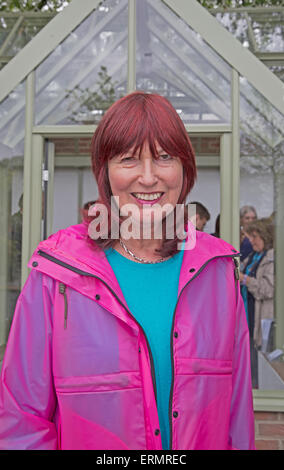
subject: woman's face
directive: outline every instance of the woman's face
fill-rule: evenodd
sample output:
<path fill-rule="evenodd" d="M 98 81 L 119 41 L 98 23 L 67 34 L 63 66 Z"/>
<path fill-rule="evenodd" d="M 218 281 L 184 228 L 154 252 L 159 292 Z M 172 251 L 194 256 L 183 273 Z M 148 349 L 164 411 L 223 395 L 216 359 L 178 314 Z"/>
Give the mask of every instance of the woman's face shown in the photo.
<path fill-rule="evenodd" d="M 242 218 L 241 223 L 245 228 L 247 225 L 255 220 L 256 220 L 256 216 L 254 212 L 252 211 L 247 211 Z"/>
<path fill-rule="evenodd" d="M 258 252 L 262 252 L 264 249 L 264 242 L 263 240 L 257 232 L 251 232 L 253 233 L 249 235 L 249 239 L 252 245 L 254 251 Z"/>
<path fill-rule="evenodd" d="M 109 180 L 113 196 L 118 196 L 120 210 L 124 204 L 133 204 L 138 211 L 141 223 L 148 209 L 151 208 L 151 212 L 156 214 L 159 219 L 158 205 L 162 207 L 166 204 L 170 204 L 175 208 L 181 192 L 183 181 L 183 169 L 182 164 L 179 158 L 170 156 L 157 144 L 158 159 L 154 159 L 151 154 L 148 143 L 145 143 L 140 156 L 138 151 L 136 155 L 131 155 L 131 152 L 114 158 L 108 162 L 108 170 Z"/>

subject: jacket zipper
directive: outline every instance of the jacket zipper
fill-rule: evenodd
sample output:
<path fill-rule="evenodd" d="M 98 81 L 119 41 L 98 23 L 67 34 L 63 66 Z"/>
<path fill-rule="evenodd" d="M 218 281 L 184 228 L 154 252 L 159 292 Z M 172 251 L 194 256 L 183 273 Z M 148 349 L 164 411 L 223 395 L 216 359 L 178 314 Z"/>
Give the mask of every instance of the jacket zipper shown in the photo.
<path fill-rule="evenodd" d="M 108 284 L 99 277 L 79 269 L 67 263 L 63 262 L 41 250 L 38 250 L 38 254 L 53 262 L 62 266 L 79 274 L 95 278 L 101 281 L 106 286 L 135 322 L 141 329 L 145 337 L 149 353 L 150 360 L 151 366 L 151 372 L 156 404 L 157 406 L 157 389 L 156 382 L 154 365 L 152 353 L 147 337 L 143 328 L 135 318 L 128 310 L 113 290 L 109 286 Z M 183 287 L 178 297 L 175 308 L 172 322 L 171 335 L 171 351 L 172 373 L 172 379 L 170 392 L 169 409 L 170 438 L 169 443 L 170 450 L 172 450 L 172 402 L 173 396 L 174 376 L 173 371 L 174 371 L 173 348 L 173 333 L 176 311 L 177 305 L 182 293 L 189 283 L 198 276 L 207 265 L 211 261 L 215 259 L 222 258 L 226 257 L 233 258 L 235 266 L 234 271 L 236 283 L 239 278 L 239 267 L 237 267 L 238 262 L 234 259 L 239 257 L 241 255 L 221 255 L 209 259 L 187 283 Z M 65 313 L 66 311 L 67 300 L 66 298 L 65 309 Z M 66 296 L 65 289 L 64 290 L 65 297 Z M 66 317 L 66 323 L 67 321 L 67 315 Z"/>
<path fill-rule="evenodd" d="M 62 283 L 59 283 L 59 292 L 64 295 L 64 306 L 65 304 L 64 313 L 64 329 L 68 328 L 67 327 L 67 323 L 68 309 L 67 297 L 66 292 L 66 285 Z"/>
<path fill-rule="evenodd" d="M 151 368 L 151 373 L 154 391 L 156 403 L 157 406 L 157 390 L 155 374 L 154 364 L 152 352 L 149 343 L 148 339 L 145 332 L 143 328 L 131 313 L 124 305 L 116 294 L 106 282 L 99 277 L 79 269 L 52 256 L 42 250 L 38 250 L 38 254 L 43 257 L 72 271 L 78 273 L 78 274 L 95 278 L 101 281 L 110 291 L 131 317 L 142 331 L 146 340 L 147 346 L 149 353 Z M 60 282 L 59 287 L 59 292 L 64 294 L 65 305 L 64 318 L 64 328 L 67 329 L 67 322 L 68 308 L 66 292 L 66 285 Z"/>
<path fill-rule="evenodd" d="M 169 417 L 170 433 L 169 446 L 169 450 L 172 450 L 172 412 L 173 414 L 172 407 L 173 394 L 174 382 L 174 370 L 173 347 L 173 334 L 177 305 L 182 293 L 191 281 L 197 277 L 200 273 L 207 265 L 211 261 L 215 259 L 227 257 L 234 259 L 235 266 L 234 270 L 235 284 L 239 278 L 239 271 L 237 267 L 235 258 L 239 258 L 240 255 L 223 255 L 221 256 L 217 256 L 210 259 L 203 265 L 201 267 L 195 275 L 185 284 L 181 290 L 177 300 L 175 308 L 172 322 L 171 335 L 171 352 L 172 374 L 172 379 L 170 392 L 169 407 Z"/>

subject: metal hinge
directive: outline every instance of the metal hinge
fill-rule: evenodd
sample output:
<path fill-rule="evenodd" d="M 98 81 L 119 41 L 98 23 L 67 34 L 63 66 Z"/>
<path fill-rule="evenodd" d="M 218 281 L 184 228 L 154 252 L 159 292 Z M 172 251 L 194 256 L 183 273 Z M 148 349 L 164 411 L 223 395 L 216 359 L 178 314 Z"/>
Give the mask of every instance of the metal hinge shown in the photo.
<path fill-rule="evenodd" d="M 235 266 L 234 271 L 236 280 L 239 280 L 240 276 L 240 258 L 236 256 L 237 257 L 233 257 L 234 262 Z"/>
<path fill-rule="evenodd" d="M 42 173 L 42 181 L 48 181 L 49 179 L 49 171 L 47 170 L 43 170 Z"/>

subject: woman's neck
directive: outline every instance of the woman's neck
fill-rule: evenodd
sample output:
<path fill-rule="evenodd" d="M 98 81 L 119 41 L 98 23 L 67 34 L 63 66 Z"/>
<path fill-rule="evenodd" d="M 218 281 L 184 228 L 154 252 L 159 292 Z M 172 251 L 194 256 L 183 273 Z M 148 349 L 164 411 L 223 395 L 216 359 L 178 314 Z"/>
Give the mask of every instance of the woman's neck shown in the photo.
<path fill-rule="evenodd" d="M 136 239 L 132 238 L 128 239 L 121 238 L 122 242 L 127 248 L 129 250 L 138 257 L 148 261 L 155 261 L 161 259 L 161 255 L 154 250 L 161 249 L 162 245 L 162 240 L 156 239 Z M 129 254 L 126 251 L 121 245 L 119 240 L 114 244 L 114 249 L 124 256 L 130 259 L 134 258 Z"/>

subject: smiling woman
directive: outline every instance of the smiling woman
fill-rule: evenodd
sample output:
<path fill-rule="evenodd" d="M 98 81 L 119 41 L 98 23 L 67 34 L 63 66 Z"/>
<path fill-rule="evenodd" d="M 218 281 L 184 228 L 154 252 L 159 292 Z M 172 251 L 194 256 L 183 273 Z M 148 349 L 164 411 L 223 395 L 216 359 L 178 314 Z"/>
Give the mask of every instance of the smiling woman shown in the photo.
<path fill-rule="evenodd" d="M 162 149 L 157 151 L 157 155 L 153 157 L 150 151 L 149 144 L 146 142 L 137 156 L 127 157 L 114 157 L 108 164 L 108 172 L 110 184 L 113 195 L 118 196 L 119 200 L 119 208 L 123 209 L 128 204 L 134 204 L 138 208 L 136 224 L 145 230 L 145 224 L 152 223 L 152 233 L 147 243 L 151 250 L 155 242 L 162 246 L 162 240 L 155 237 L 155 232 L 157 232 L 155 225 L 162 224 L 162 215 L 164 212 L 164 217 L 169 213 L 169 204 L 174 211 L 181 192 L 183 180 L 183 168 L 180 159 L 166 155 Z M 145 250 L 146 258 L 152 255 L 145 245 L 145 237 L 130 240 L 132 250 L 139 252 L 142 257 Z M 153 210 L 150 220 L 148 216 L 149 211 L 145 210 L 150 206 Z M 113 246 L 118 250 L 119 244 L 117 243 Z M 157 221 L 157 216 L 161 219 Z M 124 238 L 122 233 L 120 238 Z"/>
<path fill-rule="evenodd" d="M 164 98 L 159 95 L 140 92 L 134 92 L 113 104 L 99 124 L 94 135 L 92 143 L 92 164 L 93 172 L 97 181 L 100 198 L 98 202 L 104 204 L 111 219 L 111 196 L 119 196 L 119 208 L 131 203 L 138 206 L 141 224 L 146 219 L 142 216 L 147 207 L 157 204 L 162 207 L 168 208 L 170 203 L 174 211 L 177 204 L 183 204 L 196 179 L 196 165 L 194 153 L 191 143 L 183 123 L 172 105 Z M 178 252 L 177 246 L 178 240 L 176 235 L 167 240 L 165 234 L 163 239 L 139 240 L 128 240 L 129 247 L 152 261 L 158 258 L 172 256 Z M 119 242 L 110 238 L 110 232 L 106 238 L 97 239 L 96 243 L 103 248 L 115 247 L 118 251 L 122 249 Z M 162 223 L 166 225 L 165 209 Z M 187 224 L 187 214 L 184 213 L 184 223 Z"/>
<path fill-rule="evenodd" d="M 178 245 L 177 208 L 183 204 L 196 179 L 196 167 L 194 153 L 184 125 L 170 103 L 163 97 L 136 91 L 111 106 L 96 129 L 92 143 L 92 166 L 99 190 L 99 197 L 94 207 L 104 207 L 105 223 L 113 217 L 112 204 L 114 198 L 118 210 L 117 221 L 120 229 L 125 223 L 126 209 L 130 204 L 140 224 L 150 215 L 148 227 L 153 228 L 152 213 L 163 229 L 169 216 L 174 213 L 175 237 L 169 239 L 167 231 L 162 230 L 159 237 L 143 235 L 126 239 L 121 230 L 119 239 L 109 233 L 113 220 L 107 226 L 106 238 L 93 239 L 89 233 L 90 220 L 59 231 L 40 243 L 28 264 L 31 272 L 18 300 L 2 368 L 0 402 L 0 449 L 179 450 L 254 449 L 254 424 L 249 353 L 249 334 L 243 302 L 240 293 L 237 250 L 224 240 L 196 230 L 193 223 L 183 221 L 186 239 Z M 195 242 L 189 249 L 185 247 L 193 234 Z M 165 215 L 164 210 L 169 207 L 171 212 Z"/>

